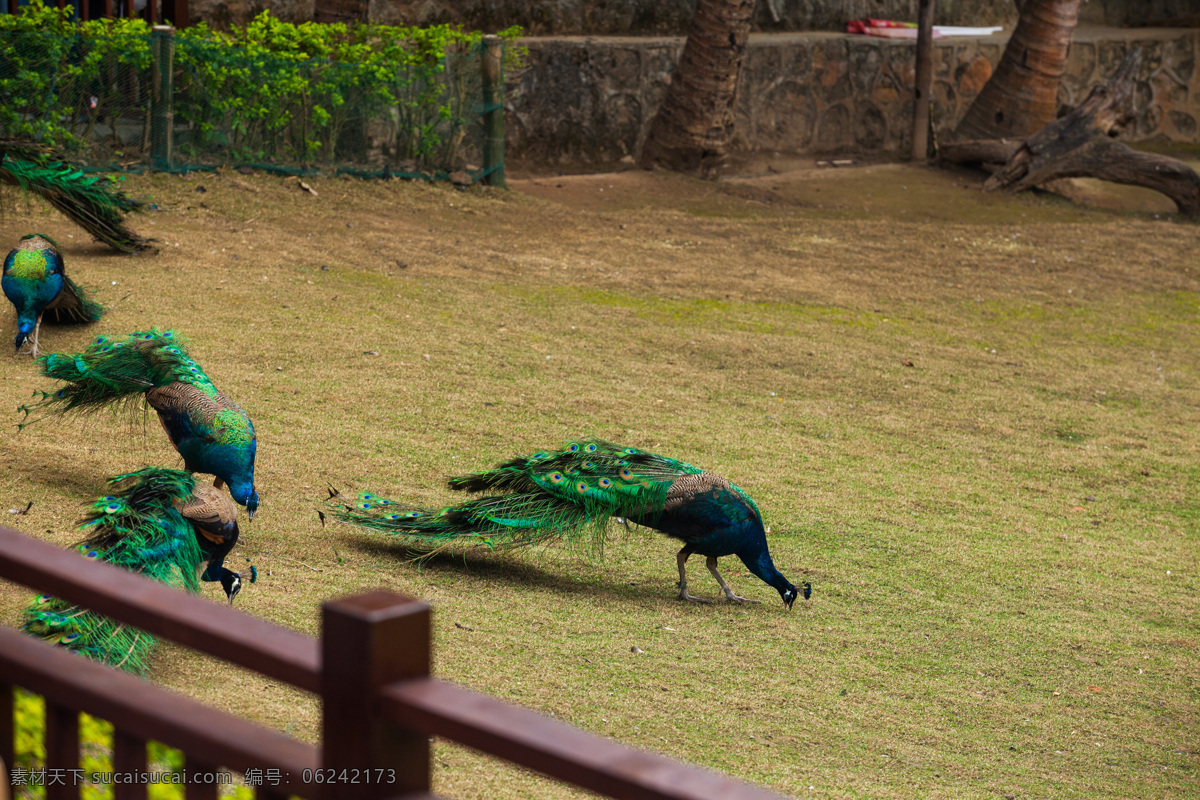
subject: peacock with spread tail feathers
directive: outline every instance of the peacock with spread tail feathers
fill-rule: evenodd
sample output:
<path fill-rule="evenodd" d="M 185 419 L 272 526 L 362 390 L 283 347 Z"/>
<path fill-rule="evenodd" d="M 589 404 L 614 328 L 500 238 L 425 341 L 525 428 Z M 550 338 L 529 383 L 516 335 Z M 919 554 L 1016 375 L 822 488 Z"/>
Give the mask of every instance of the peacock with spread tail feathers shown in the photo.
<path fill-rule="evenodd" d="M 31 336 L 32 357 L 38 356 L 38 334 L 43 316 L 55 323 L 87 323 L 99 320 L 103 311 L 99 304 L 87 298 L 82 289 L 65 274 L 64 263 L 55 241 L 45 234 L 30 234 L 23 237 L 15 248 L 10 251 L 3 264 L 3 275 L 0 279 L 0 288 L 16 309 L 18 326 L 15 342 L 16 352 L 20 352 L 22 346 Z"/>
<path fill-rule="evenodd" d="M 222 564 L 238 539 L 237 510 L 226 494 L 208 485 L 197 485 L 191 473 L 171 469 L 149 468 L 112 478 L 113 493 L 95 501 L 80 527 L 87 535 L 77 547 L 88 558 L 107 562 L 164 583 L 198 594 L 200 581 L 220 582 L 230 605 L 242 587 L 241 574 L 230 570 Z M 147 658 L 156 640 L 150 634 L 48 595 L 40 595 L 25 612 L 23 630 L 88 657 L 141 675 L 146 670 Z"/>
<path fill-rule="evenodd" d="M 260 502 L 253 483 L 256 440 L 253 424 L 243 409 L 218 389 L 187 352 L 184 342 L 172 331 L 154 329 L 121 337 L 98 337 L 80 354 L 48 354 L 37 361 L 44 374 L 68 384 L 56 391 L 35 393 L 39 401 L 19 407 L 26 416 L 39 409 L 57 413 L 94 410 L 142 396 L 155 412 L 188 471 L 215 475 L 217 488 L 227 483 L 232 499 L 245 507 L 251 520 Z"/>
<path fill-rule="evenodd" d="M 511 459 L 490 470 L 449 479 L 450 489 L 486 495 L 442 510 L 411 507 L 367 493 L 350 503 L 332 490 L 330 502 L 335 517 L 345 522 L 398 535 L 420 547 L 433 549 L 463 541 L 499 548 L 528 545 L 559 539 L 578 540 L 590 537 L 601 541 L 610 518 L 616 517 L 649 527 L 685 543 L 677 556 L 680 600 L 711 603 L 688 593 L 685 563 L 693 553 L 706 556 L 708 568 L 730 602 L 758 602 L 736 595 L 717 569 L 717 558 L 735 554 L 753 574 L 777 590 L 789 609 L 801 593 L 808 599 L 812 585 L 795 586 L 775 567 L 769 552 L 760 513 L 750 496 L 727 479 L 675 459 L 597 439 L 570 443 L 564 450 Z"/>
<path fill-rule="evenodd" d="M 116 188 L 116 181 L 108 176 L 86 173 L 71 164 L 47 161 L 46 148 L 25 142 L 0 141 L 0 184 L 8 184 L 40 197 L 100 241 L 119 251 L 130 253 L 151 249 L 150 240 L 140 236 L 126 226 L 125 218 L 129 213 L 145 210 L 145 203 L 130 197 Z"/>

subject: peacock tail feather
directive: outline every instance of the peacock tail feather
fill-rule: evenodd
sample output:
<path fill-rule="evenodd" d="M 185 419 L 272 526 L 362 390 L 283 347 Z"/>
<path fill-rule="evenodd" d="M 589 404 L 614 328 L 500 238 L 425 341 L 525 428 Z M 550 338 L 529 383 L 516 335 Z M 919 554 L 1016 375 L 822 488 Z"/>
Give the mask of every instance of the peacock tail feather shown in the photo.
<path fill-rule="evenodd" d="M 586 439 L 568 444 L 563 450 L 510 459 L 492 469 L 449 479 L 450 488 L 461 491 L 490 493 L 483 497 L 439 510 L 411 507 L 367 493 L 348 503 L 335 498 L 330 501 L 335 517 L 345 522 L 402 536 L 416 545 L 441 546 L 459 540 L 481 543 L 494 548 L 522 546 L 560 538 L 572 543 L 589 540 L 594 546 L 602 545 L 608 521 L 615 516 L 651 522 L 663 511 L 672 484 L 682 476 L 699 474 L 703 471 L 682 461 L 597 439 Z"/>
<path fill-rule="evenodd" d="M 196 485 L 190 473 L 170 469 L 150 468 L 111 478 L 112 494 L 95 500 L 79 528 L 87 534 L 77 547 L 87 558 L 101 560 L 169 585 L 198 592 L 197 568 L 206 560 L 191 524 L 180 513 L 176 505 L 191 497 Z M 156 639 L 145 632 L 48 595 L 41 595 L 25 610 L 23 630 L 88 657 L 134 673 L 143 674 Z"/>
<path fill-rule="evenodd" d="M 211 399 L 217 397 L 217 389 L 195 361 L 191 359 L 181 338 L 172 331 L 154 329 L 119 337 L 98 337 L 80 354 L 49 354 L 38 359 L 38 364 L 46 376 L 65 382 L 66 386 L 54 392 L 39 391 L 34 394 L 38 401 L 18 407 L 27 417 L 35 410 L 63 413 L 78 409 L 95 410 L 136 396 L 151 388 L 182 382 L 195 387 Z"/>
<path fill-rule="evenodd" d="M 113 178 L 96 174 L 89 175 L 69 164 L 19 160 L 9 157 L 0 162 L 0 183 L 6 183 L 41 197 L 97 239 L 122 252 L 132 253 L 152 248 L 151 242 L 135 233 L 126 226 L 124 218 L 128 213 L 144 210 L 145 204 L 116 189 Z"/>
<path fill-rule="evenodd" d="M 547 496 L 519 494 L 480 498 L 454 506 L 437 509 L 412 506 L 365 493 L 350 503 L 330 500 L 334 516 L 342 521 L 401 537 L 416 548 L 435 551 L 455 543 L 474 543 L 498 550 L 538 544 L 562 539 L 574 544 L 601 545 L 608 516 L 590 514 L 584 507 Z"/>

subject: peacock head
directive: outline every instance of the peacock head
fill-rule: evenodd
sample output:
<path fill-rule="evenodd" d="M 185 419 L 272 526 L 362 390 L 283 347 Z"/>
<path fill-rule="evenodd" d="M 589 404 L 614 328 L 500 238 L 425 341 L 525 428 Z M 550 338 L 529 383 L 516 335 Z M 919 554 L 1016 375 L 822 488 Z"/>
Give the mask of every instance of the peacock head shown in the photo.
<path fill-rule="evenodd" d="M 28 338 L 34 329 L 34 323 L 24 322 L 20 322 L 18 326 L 18 331 L 15 340 L 15 349 L 18 353 Z"/>
<path fill-rule="evenodd" d="M 246 507 L 249 520 L 252 520 L 259 505 L 259 498 L 252 482 L 247 480 L 229 483 L 230 494 L 234 501 Z"/>
<path fill-rule="evenodd" d="M 805 600 L 810 599 L 811 593 L 811 583 L 805 582 L 802 588 L 788 583 L 783 587 L 777 587 L 786 606 L 791 609 L 798 596 L 802 593 Z"/>
<path fill-rule="evenodd" d="M 220 579 L 221 584 L 227 596 L 229 604 L 232 605 L 236 596 L 239 592 L 241 588 L 241 578 L 240 574 L 227 569 L 223 568 Z"/>

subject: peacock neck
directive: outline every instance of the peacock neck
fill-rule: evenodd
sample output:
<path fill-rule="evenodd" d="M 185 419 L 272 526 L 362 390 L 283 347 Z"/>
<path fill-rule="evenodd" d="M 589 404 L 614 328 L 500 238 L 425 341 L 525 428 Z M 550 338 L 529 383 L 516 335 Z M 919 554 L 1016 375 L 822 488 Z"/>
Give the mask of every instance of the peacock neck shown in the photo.
<path fill-rule="evenodd" d="M 764 532 L 759 522 L 756 538 L 751 536 L 746 546 L 740 550 L 736 554 L 749 570 L 753 574 L 769 585 L 781 591 L 792 585 L 775 566 L 768 550 Z"/>

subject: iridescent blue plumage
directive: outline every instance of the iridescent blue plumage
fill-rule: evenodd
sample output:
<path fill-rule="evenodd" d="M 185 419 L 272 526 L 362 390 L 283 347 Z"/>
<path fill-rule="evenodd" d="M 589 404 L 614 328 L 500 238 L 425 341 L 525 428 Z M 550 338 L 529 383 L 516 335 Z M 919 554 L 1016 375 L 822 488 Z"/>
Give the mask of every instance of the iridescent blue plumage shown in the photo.
<path fill-rule="evenodd" d="M 85 298 L 82 290 L 66 276 L 63 260 L 54 241 L 44 234 L 28 234 L 5 258 L 0 286 L 16 310 L 18 327 L 14 345 L 18 352 L 27 340 L 31 341 L 33 357 L 38 355 L 38 331 L 44 315 L 54 323 L 84 323 L 99 320 L 102 310 L 100 305 Z"/>
<path fill-rule="evenodd" d="M 154 329 L 114 338 L 98 337 L 86 350 L 77 354 L 49 354 L 38 361 L 45 375 L 67 383 L 56 391 L 38 393 L 40 401 L 20 407 L 27 415 L 40 407 L 59 412 L 102 408 L 143 393 L 146 401 L 157 413 L 164 429 L 181 456 L 187 470 L 215 475 L 220 483 L 227 484 L 234 501 L 245 506 L 251 519 L 259 504 L 254 485 L 256 438 L 253 424 L 244 410 L 217 388 L 187 352 L 182 340 L 173 332 Z"/>
<path fill-rule="evenodd" d="M 752 573 L 777 590 L 790 608 L 801 591 L 807 599 L 811 587 L 797 588 L 778 571 L 771 558 L 760 513 L 750 497 L 727 479 L 671 458 L 594 439 L 571 443 L 563 450 L 513 459 L 485 472 L 451 478 L 451 489 L 489 494 L 442 510 L 412 507 L 366 493 L 348 504 L 340 496 L 330 501 L 342 521 L 403 536 L 417 546 L 439 547 L 463 540 L 496 548 L 527 545 L 556 539 L 579 540 L 589 535 L 601 542 L 609 519 L 616 517 L 652 528 L 685 543 L 678 555 L 680 599 L 707 603 L 687 592 L 685 562 L 693 552 L 706 556 L 708 568 L 730 601 L 755 603 L 735 594 L 717 570 L 717 557 L 736 555 Z"/>

